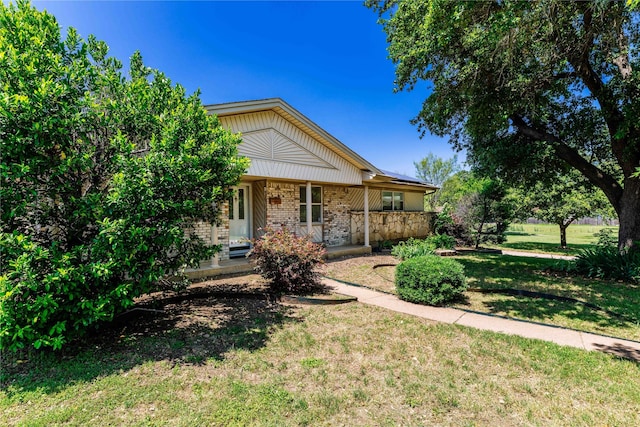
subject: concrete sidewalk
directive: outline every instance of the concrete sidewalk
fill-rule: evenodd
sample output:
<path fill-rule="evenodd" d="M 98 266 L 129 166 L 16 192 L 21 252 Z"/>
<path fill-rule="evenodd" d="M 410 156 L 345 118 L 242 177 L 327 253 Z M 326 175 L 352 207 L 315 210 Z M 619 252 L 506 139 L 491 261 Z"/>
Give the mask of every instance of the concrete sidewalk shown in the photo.
<path fill-rule="evenodd" d="M 599 351 L 632 360 L 640 362 L 640 342 L 610 337 L 559 327 L 472 312 L 451 308 L 434 307 L 410 303 L 401 300 L 395 296 L 362 287 L 349 285 L 327 278 L 323 278 L 323 283 L 339 293 L 357 298 L 359 302 L 444 323 L 458 324 L 474 328 L 548 341 L 561 345 L 574 347 L 592 351 Z"/>

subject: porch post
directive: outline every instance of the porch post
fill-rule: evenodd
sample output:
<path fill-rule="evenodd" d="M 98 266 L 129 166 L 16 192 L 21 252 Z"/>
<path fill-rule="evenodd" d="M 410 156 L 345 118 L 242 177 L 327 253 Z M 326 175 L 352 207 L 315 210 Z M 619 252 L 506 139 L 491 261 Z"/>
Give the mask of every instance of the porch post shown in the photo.
<path fill-rule="evenodd" d="M 312 205 L 311 201 L 312 197 L 312 186 L 309 180 L 306 184 L 306 208 L 307 230 L 307 235 L 312 239 L 313 239 L 312 216 L 311 209 Z"/>
<path fill-rule="evenodd" d="M 368 187 L 366 184 L 364 187 L 364 247 L 370 247 L 369 236 L 369 204 Z"/>
<path fill-rule="evenodd" d="M 216 224 L 214 223 L 211 228 L 211 240 L 213 245 L 217 245 L 219 243 L 218 228 Z M 219 253 L 215 253 L 211 259 L 211 267 L 215 268 L 219 267 Z"/>

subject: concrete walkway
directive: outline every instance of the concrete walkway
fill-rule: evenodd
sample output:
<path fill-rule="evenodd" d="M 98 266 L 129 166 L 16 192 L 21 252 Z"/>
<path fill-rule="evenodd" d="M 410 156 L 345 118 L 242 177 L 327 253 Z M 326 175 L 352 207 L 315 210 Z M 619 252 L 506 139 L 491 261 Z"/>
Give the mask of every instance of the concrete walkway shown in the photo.
<path fill-rule="evenodd" d="M 357 286 L 348 285 L 325 277 L 323 283 L 332 288 L 338 293 L 358 298 L 359 302 L 444 323 L 457 324 L 480 329 L 554 342 L 561 345 L 574 347 L 592 351 L 599 351 L 640 362 L 640 342 L 608 337 L 559 327 L 483 314 L 451 308 L 444 308 L 421 305 L 402 301 L 396 296 Z"/>
<path fill-rule="evenodd" d="M 518 256 L 523 257 L 545 258 L 549 259 L 570 260 L 575 259 L 575 256 L 561 255 L 552 254 L 544 253 L 528 252 L 508 250 L 502 250 L 502 255 Z"/>

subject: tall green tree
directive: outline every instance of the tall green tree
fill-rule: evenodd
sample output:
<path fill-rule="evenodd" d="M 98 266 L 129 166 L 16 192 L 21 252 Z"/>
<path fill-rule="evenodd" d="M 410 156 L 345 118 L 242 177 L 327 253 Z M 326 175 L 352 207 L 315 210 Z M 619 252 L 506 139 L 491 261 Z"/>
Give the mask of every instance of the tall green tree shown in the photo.
<path fill-rule="evenodd" d="M 84 41 L 72 27 L 64 38 L 54 16 L 37 10 L 25 1 L 0 6 L 0 198 L 0 251 L 0 349 L 18 349 L 26 346 L 59 348 L 100 321 L 109 321 L 119 311 L 131 305 L 135 297 L 158 289 L 158 280 L 220 250 L 209 246 L 194 234 L 185 232 L 195 220 L 217 222 L 221 207 L 248 164 L 236 154 L 240 137 L 223 129 L 216 117 L 207 115 L 197 94 L 187 96 L 181 86 L 173 85 L 163 73 L 146 67 L 137 52 L 131 58 L 129 79 L 122 74 L 120 61 L 107 56 L 108 46 L 91 36 Z"/>
<path fill-rule="evenodd" d="M 449 159 L 443 159 L 431 153 L 418 162 L 414 162 L 416 173 L 416 177 L 424 181 L 439 187 L 451 176 L 460 170 L 457 160 L 457 154 Z M 440 187 L 435 193 L 425 196 L 425 201 L 429 208 L 435 210 L 439 205 Z"/>
<path fill-rule="evenodd" d="M 396 90 L 411 90 L 427 80 L 429 92 L 420 112 L 414 120 L 421 132 L 429 131 L 437 135 L 449 135 L 455 148 L 467 149 L 470 161 L 512 181 L 531 182 L 546 176 L 555 176 L 565 164 L 577 170 L 604 193 L 620 219 L 619 242 L 621 251 L 632 246 L 640 237 L 640 177 L 633 176 L 640 163 L 640 68 L 638 51 L 640 39 L 640 12 L 634 3 L 593 1 L 573 2 L 554 0 L 532 1 L 368 0 L 367 5 L 379 13 L 389 44 L 389 56 L 396 65 Z"/>

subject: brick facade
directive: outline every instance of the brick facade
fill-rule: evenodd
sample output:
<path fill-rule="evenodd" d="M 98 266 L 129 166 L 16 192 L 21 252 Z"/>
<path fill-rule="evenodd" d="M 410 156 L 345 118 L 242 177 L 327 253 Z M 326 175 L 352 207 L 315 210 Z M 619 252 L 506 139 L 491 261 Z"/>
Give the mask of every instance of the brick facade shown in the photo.
<path fill-rule="evenodd" d="M 219 260 L 228 259 L 229 257 L 229 207 L 227 202 L 221 207 L 221 224 L 217 227 L 218 237 L 218 243 L 222 245 L 222 249 L 218 254 Z M 213 231 L 210 223 L 202 221 L 197 221 L 191 229 L 186 230 L 186 232 L 193 232 L 208 244 L 213 244 Z M 200 263 L 203 264 L 209 262 L 209 260 L 204 260 Z"/>
<path fill-rule="evenodd" d="M 299 209 L 300 204 L 299 197 L 299 184 L 282 182 L 267 181 L 266 190 L 267 205 L 266 212 L 266 224 L 274 228 L 285 227 L 289 229 L 294 230 L 298 227 L 300 214 Z"/>

